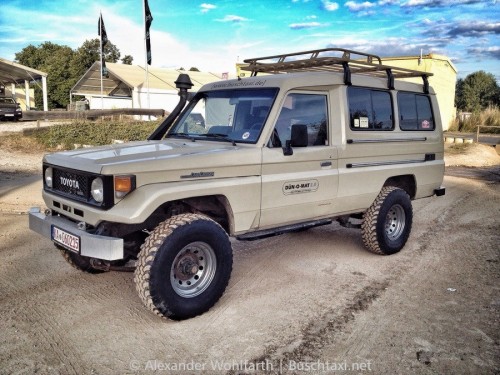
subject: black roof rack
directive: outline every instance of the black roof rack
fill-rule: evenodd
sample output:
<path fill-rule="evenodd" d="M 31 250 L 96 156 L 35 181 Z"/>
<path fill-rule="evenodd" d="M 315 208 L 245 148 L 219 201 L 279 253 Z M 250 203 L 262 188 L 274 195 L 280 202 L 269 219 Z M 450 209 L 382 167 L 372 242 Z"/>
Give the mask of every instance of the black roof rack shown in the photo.
<path fill-rule="evenodd" d="M 255 76 L 259 73 L 268 73 L 273 74 L 312 71 L 343 72 L 344 76 L 344 84 L 351 85 L 351 74 L 360 74 L 383 78 L 387 79 L 389 89 L 394 89 L 394 80 L 402 78 L 421 77 L 423 81 L 425 94 L 429 92 L 428 77 L 433 75 L 432 73 L 385 65 L 383 65 L 380 57 L 376 55 L 340 48 L 328 48 L 263 57 L 243 60 L 250 65 L 240 68 L 243 70 L 251 71 L 251 76 Z M 359 58 L 353 58 L 352 55 L 356 55 Z"/>

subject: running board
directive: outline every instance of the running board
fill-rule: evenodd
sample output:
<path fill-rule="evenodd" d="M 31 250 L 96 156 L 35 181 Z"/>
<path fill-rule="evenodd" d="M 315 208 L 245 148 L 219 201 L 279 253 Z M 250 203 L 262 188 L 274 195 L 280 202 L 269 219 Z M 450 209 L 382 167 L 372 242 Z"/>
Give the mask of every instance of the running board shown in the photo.
<path fill-rule="evenodd" d="M 290 225 L 282 227 L 265 230 L 258 231 L 244 234 L 236 237 L 238 240 L 245 241 L 251 241 L 265 238 L 280 235 L 285 233 L 303 231 L 314 227 L 331 224 L 334 221 L 330 219 L 324 219 L 313 221 Z"/>

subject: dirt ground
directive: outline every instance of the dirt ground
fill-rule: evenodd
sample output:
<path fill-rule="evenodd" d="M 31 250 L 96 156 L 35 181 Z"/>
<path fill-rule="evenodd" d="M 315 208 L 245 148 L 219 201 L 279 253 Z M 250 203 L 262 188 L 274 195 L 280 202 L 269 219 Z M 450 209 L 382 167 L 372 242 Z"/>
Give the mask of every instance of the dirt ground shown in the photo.
<path fill-rule="evenodd" d="M 374 255 L 364 249 L 359 230 L 342 228 L 336 224 L 252 242 L 234 242 L 234 269 L 228 289 L 216 306 L 200 317 L 180 322 L 162 320 L 145 309 L 136 293 L 132 273 L 83 274 L 71 268 L 49 241 L 28 230 L 26 210 L 32 206 L 41 206 L 41 152 L 23 154 L 2 147 L 0 161 L 0 311 L 0 374 L 149 374 L 157 372 L 171 374 L 323 374 L 346 373 L 399 374 L 500 374 L 500 269 L 499 264 L 500 158 L 492 147 L 476 146 L 458 152 L 451 150 L 447 153 L 446 195 L 414 201 L 414 228 L 407 244 L 400 253 L 387 257 Z"/>

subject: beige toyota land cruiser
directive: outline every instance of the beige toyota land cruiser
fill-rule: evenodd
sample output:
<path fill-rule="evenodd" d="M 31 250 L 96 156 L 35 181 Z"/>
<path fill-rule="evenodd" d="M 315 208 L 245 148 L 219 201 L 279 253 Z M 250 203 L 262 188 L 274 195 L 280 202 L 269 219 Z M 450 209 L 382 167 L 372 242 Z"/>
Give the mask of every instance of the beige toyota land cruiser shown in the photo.
<path fill-rule="evenodd" d="M 181 74 L 176 82 L 181 100 L 169 117 L 144 141 L 57 153 L 45 156 L 43 162 L 45 211 L 35 208 L 30 211 L 30 228 L 51 240 L 70 264 L 79 270 L 95 273 L 111 270 L 133 270 L 138 294 L 146 306 L 159 316 L 180 319 L 190 318 L 209 310 L 222 295 L 229 281 L 233 263 L 230 236 L 244 241 L 330 224 L 335 220 L 346 226 L 358 226 L 367 250 L 383 255 L 395 254 L 404 247 L 412 227 L 412 200 L 446 193 L 441 186 L 444 171 L 442 125 L 435 95 L 428 83 L 428 73 L 383 65 L 377 56 L 341 49 L 318 50 L 246 60 L 252 77 L 207 84 L 188 101 L 188 91 L 192 86 L 189 76 Z M 399 78 L 421 77 L 422 84 L 410 83 Z"/>

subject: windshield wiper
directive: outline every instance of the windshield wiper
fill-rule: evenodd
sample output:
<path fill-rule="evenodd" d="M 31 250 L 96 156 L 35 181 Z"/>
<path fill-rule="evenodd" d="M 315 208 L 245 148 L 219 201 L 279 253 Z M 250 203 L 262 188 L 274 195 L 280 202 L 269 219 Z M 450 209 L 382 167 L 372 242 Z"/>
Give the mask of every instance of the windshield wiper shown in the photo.
<path fill-rule="evenodd" d="M 199 134 L 197 135 L 201 137 L 214 138 L 219 139 L 227 142 L 231 142 L 233 146 L 236 146 L 236 142 L 232 138 L 228 138 L 228 134 L 218 133 L 207 133 L 205 134 Z"/>
<path fill-rule="evenodd" d="M 191 134 L 187 133 L 179 132 L 177 133 L 171 133 L 166 136 L 169 137 L 177 137 L 190 139 L 191 141 L 195 142 L 195 139 Z"/>

